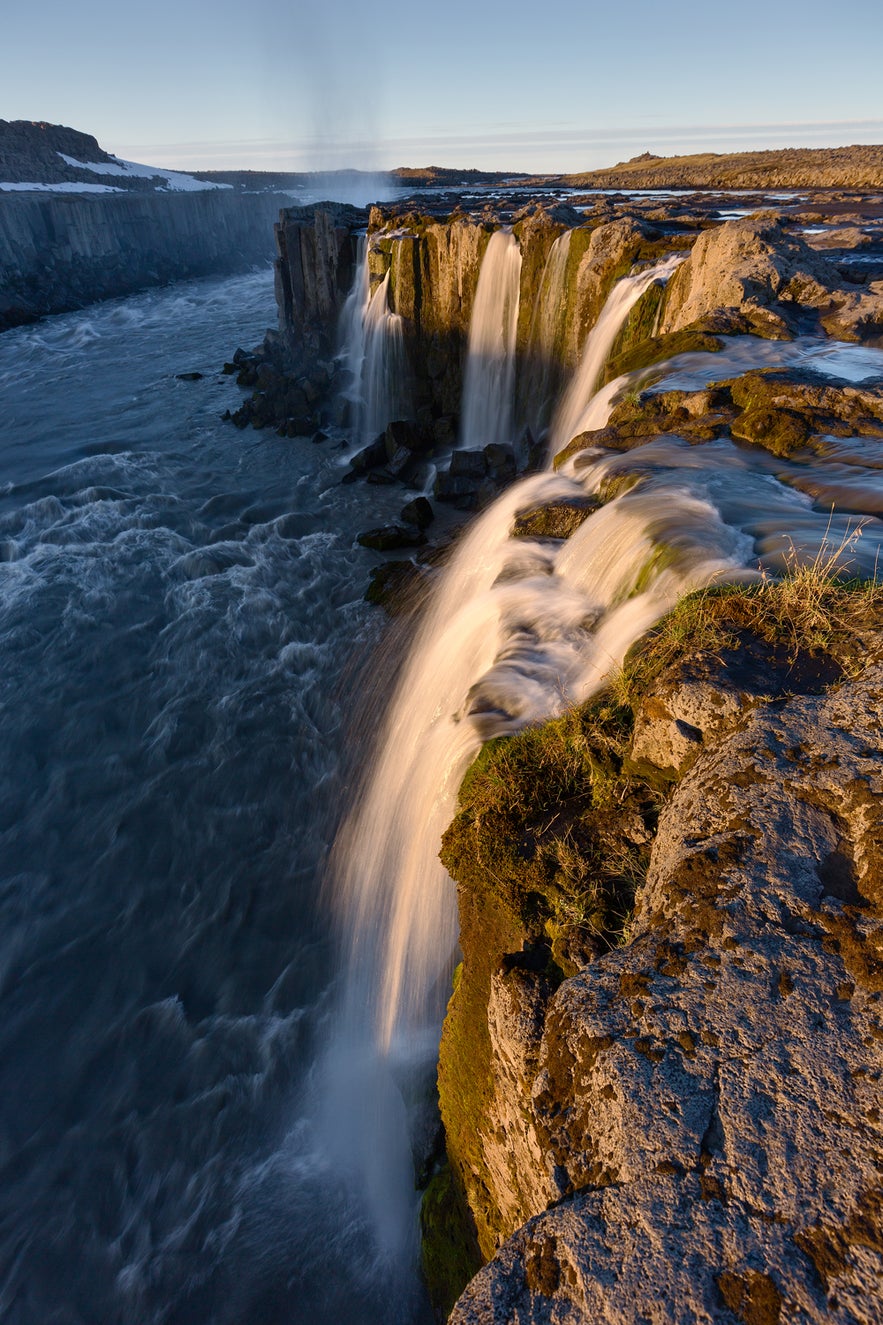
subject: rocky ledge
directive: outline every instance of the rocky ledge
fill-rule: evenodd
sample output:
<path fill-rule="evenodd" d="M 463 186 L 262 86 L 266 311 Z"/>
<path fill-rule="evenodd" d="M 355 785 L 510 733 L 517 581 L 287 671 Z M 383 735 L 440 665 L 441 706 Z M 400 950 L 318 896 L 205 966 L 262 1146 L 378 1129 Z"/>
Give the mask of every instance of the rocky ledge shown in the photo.
<path fill-rule="evenodd" d="M 485 1268 L 471 1282 L 450 1317 L 454 1325 L 603 1321 L 852 1322 L 873 1320 L 883 1269 L 883 874 L 883 602 L 879 590 L 839 588 L 826 589 L 827 643 L 808 638 L 799 598 L 773 585 L 701 599 L 707 647 L 685 653 L 664 624 L 631 664 L 629 687 L 557 722 L 487 748 L 463 785 L 460 813 L 446 836 L 442 857 L 458 881 L 464 957 L 445 1025 L 439 1080 L 450 1158 L 448 1217 L 464 1201 Z"/>

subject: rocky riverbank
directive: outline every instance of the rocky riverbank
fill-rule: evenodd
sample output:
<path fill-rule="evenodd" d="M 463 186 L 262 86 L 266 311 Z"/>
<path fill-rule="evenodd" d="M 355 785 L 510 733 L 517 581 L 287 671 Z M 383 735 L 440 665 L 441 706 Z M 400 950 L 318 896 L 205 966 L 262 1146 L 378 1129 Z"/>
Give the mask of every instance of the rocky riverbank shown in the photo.
<path fill-rule="evenodd" d="M 583 205 L 504 203 L 492 209 L 287 212 L 279 228 L 280 331 L 244 370 L 258 388 L 238 419 L 299 435 L 352 420 L 352 365 L 335 356 L 335 327 L 365 263 L 364 305 L 404 348 L 411 406 L 353 456 L 346 480 L 402 485 L 403 525 L 363 536 L 378 551 L 417 546 L 412 567 L 430 584 L 435 573 L 425 545 L 435 502 L 479 511 L 552 449 L 571 489 L 512 509 L 509 533 L 539 577 L 586 556 L 584 532 L 607 511 L 650 523 L 632 569 L 623 543 L 623 611 L 674 568 L 710 553 L 690 543 L 692 527 L 722 509 L 746 540 L 731 582 L 684 597 L 585 703 L 484 746 L 466 776 L 441 855 L 458 888 L 461 953 L 442 1038 L 438 1082 L 447 1156 L 427 1186 L 423 1217 L 426 1274 L 440 1314 L 458 1325 L 643 1320 L 756 1324 L 872 1320 L 883 1267 L 883 895 L 878 864 L 883 834 L 883 604 L 872 553 L 851 570 L 856 541 L 880 538 L 883 395 L 883 215 L 864 201 L 826 196 L 727 218 L 717 199 L 587 199 Z M 513 442 L 461 447 L 463 370 L 484 262 L 502 226 L 519 247 Z M 560 397 L 619 277 L 643 268 L 648 276 L 598 362 L 611 396 L 601 421 L 562 434 Z M 509 693 L 502 678 L 471 690 L 468 716 L 491 731 Z M 699 495 L 670 486 L 660 504 L 642 494 L 662 470 L 688 475 L 704 466 L 712 477 Z M 514 653 L 533 640 L 528 590 L 515 603 Z M 386 563 L 391 586 L 407 581 L 406 563 Z M 434 465 L 432 503 L 417 495 Z"/>

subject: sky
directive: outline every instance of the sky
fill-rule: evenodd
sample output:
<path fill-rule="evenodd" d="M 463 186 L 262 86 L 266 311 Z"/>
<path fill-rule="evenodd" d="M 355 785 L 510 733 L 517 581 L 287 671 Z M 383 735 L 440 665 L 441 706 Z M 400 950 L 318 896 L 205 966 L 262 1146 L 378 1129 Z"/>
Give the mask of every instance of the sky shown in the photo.
<path fill-rule="evenodd" d="M 580 171 L 613 164 L 649 149 L 657 154 L 883 142 L 883 4 L 878 0 L 740 0 L 740 4 L 595 0 L 448 0 L 443 4 L 331 0 L 157 0 L 133 7 L 114 0 L 42 0 L 38 7 L 0 0 L 0 118 L 57 122 L 94 134 L 105 149 L 123 158 L 181 169 L 240 168 L 283 170 L 371 169 L 432 165 L 541 172 Z"/>

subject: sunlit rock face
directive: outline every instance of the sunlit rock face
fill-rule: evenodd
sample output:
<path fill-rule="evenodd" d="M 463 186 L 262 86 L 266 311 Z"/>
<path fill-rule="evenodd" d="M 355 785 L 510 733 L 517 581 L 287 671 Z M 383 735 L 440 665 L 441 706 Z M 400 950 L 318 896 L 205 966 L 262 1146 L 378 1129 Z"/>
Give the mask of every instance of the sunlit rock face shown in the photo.
<path fill-rule="evenodd" d="M 657 713 L 657 739 L 648 740 L 649 715 L 636 732 L 636 754 L 668 778 L 690 763 L 663 810 L 626 945 L 597 958 L 553 990 L 547 975 L 510 963 L 491 974 L 486 1009 L 491 1071 L 485 1114 L 473 1124 L 481 1154 L 485 1239 L 492 1230 L 501 1247 L 467 1290 L 450 1319 L 458 1325 L 508 1321 L 763 1320 L 855 1321 L 878 1293 L 881 1262 L 881 1013 L 883 1006 L 883 889 L 881 885 L 883 668 L 878 662 L 828 693 L 793 694 L 771 704 L 769 659 L 765 676 L 670 679 L 665 689 L 667 709 L 691 717 L 692 757 L 688 762 Z M 484 963 L 468 926 L 460 994 L 471 965 Z"/>
<path fill-rule="evenodd" d="M 428 435 L 452 446 L 463 398 L 463 366 L 488 264 L 518 272 L 518 311 L 511 287 L 492 305 L 515 320 L 516 416 L 550 422 L 561 473 L 534 477 L 488 505 L 431 602 L 433 669 L 453 688 L 439 707 L 424 669 L 405 706 L 449 715 L 458 759 L 440 760 L 421 736 L 403 804 L 433 803 L 433 817 L 407 900 L 424 911 L 442 822 L 453 813 L 452 786 L 479 747 L 442 845 L 442 862 L 457 883 L 462 957 L 444 1027 L 438 1080 L 449 1162 L 441 1204 L 466 1249 L 444 1292 L 477 1254 L 487 1262 L 454 1308 L 453 1322 L 735 1321 L 858 1320 L 880 1274 L 880 905 L 882 650 L 878 604 L 840 661 L 743 639 L 740 665 L 712 650 L 691 668 L 669 668 L 625 706 L 614 671 L 634 642 L 687 591 L 726 573 L 756 585 L 787 566 L 787 540 L 809 559 L 854 511 L 871 517 L 880 508 L 874 449 L 883 429 L 880 375 L 860 389 L 806 367 L 807 342 L 786 343 L 874 300 L 873 282 L 848 291 L 841 270 L 774 215 L 668 230 L 666 215 L 519 213 L 444 216 L 378 207 L 365 220 L 362 306 L 400 328 L 411 382 L 414 428 L 386 430 L 364 467 L 420 454 Z M 347 227 L 316 218 L 311 241 L 314 291 L 301 299 L 320 322 L 342 299 Z M 410 929 L 401 906 L 387 984 L 436 955 L 438 922 Z M 465 446 L 445 479 L 470 484 L 488 474 L 493 447 Z M 617 290 L 635 292 L 594 364 L 586 332 L 597 344 Z M 701 350 L 679 367 L 685 380 L 665 390 L 659 360 Z M 593 370 L 573 413 L 560 408 L 588 360 Z M 500 487 L 512 482 L 517 447 L 500 456 Z M 862 568 L 871 567 L 881 532 L 874 525 Z M 827 519 L 832 492 L 844 509 Z M 432 997 L 445 994 L 439 966 Z"/>
<path fill-rule="evenodd" d="M 862 293 L 847 284 L 828 257 L 813 248 L 776 213 L 768 212 L 732 220 L 698 237 L 689 259 L 669 285 L 659 329 L 662 335 L 698 325 L 711 330 L 747 331 L 774 339 L 787 338 L 799 331 L 811 329 L 819 323 L 838 339 L 855 340 L 883 337 L 883 283 L 873 281 Z"/>

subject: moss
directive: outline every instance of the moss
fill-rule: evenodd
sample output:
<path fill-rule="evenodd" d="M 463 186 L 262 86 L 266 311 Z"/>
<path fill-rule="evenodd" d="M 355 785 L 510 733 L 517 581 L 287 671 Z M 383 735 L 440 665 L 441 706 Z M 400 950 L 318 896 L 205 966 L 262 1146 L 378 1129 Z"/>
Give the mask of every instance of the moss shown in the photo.
<path fill-rule="evenodd" d="M 423 1272 L 431 1302 L 440 1319 L 445 1320 L 468 1282 L 480 1268 L 482 1263 L 472 1219 L 461 1189 L 449 1164 L 445 1164 L 429 1183 L 423 1197 L 420 1216 Z"/>
<path fill-rule="evenodd" d="M 631 713 L 609 701 L 594 701 L 555 720 L 485 745 L 462 782 L 458 814 L 443 837 L 442 861 L 458 883 L 463 971 L 449 1005 L 443 1032 L 439 1068 L 439 1097 L 450 1159 L 473 1211 L 481 1250 L 487 1258 L 510 1232 L 483 1180 L 482 1127 L 493 1110 L 493 1071 L 487 1013 L 492 975 L 500 969 L 524 964 L 541 973 L 550 992 L 559 981 L 620 941 L 631 912 L 635 891 L 645 876 L 651 823 L 657 811 L 657 799 L 643 782 L 622 775 L 622 758 L 630 735 Z"/>
<path fill-rule="evenodd" d="M 605 369 L 604 380 L 610 381 L 619 376 L 662 363 L 680 354 L 696 352 L 714 353 L 722 350 L 723 344 L 719 337 L 701 331 L 687 330 L 655 336 L 650 330 L 642 337 L 636 337 L 623 347 L 616 345 Z"/>
<path fill-rule="evenodd" d="M 730 425 L 733 437 L 759 445 L 777 455 L 786 457 L 806 445 L 811 430 L 802 417 L 787 410 L 761 409 L 746 410 Z"/>

